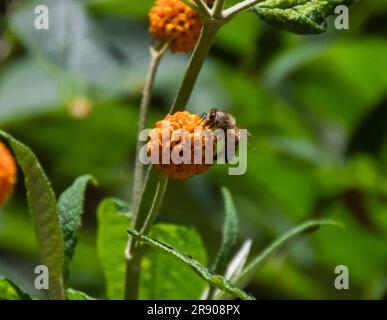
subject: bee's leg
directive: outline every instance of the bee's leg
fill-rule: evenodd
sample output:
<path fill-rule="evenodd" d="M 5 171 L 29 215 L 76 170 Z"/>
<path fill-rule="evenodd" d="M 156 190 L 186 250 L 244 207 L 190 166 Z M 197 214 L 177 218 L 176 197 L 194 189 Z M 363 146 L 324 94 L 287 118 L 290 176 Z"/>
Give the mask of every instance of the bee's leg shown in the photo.
<path fill-rule="evenodd" d="M 216 127 L 216 123 L 214 122 L 207 121 L 210 122 L 210 125 L 206 127 L 209 129 L 212 129 L 215 125 Z"/>

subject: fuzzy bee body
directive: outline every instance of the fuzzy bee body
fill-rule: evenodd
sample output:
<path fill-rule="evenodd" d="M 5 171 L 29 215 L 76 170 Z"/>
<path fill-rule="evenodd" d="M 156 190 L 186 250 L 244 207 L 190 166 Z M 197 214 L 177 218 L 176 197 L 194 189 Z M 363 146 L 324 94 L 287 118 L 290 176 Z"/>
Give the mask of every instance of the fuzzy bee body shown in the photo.
<path fill-rule="evenodd" d="M 226 112 L 220 111 L 214 108 L 209 110 L 208 114 L 205 114 L 205 127 L 212 129 L 220 129 L 224 131 L 225 145 L 225 161 L 229 163 L 229 149 L 234 147 L 234 151 L 238 147 L 239 143 L 239 129 L 237 126 L 235 117 L 230 114 Z M 228 146 L 228 135 L 231 134 L 234 136 L 233 142 L 233 146 Z M 215 155 L 213 160 L 217 160 L 217 155 Z"/>

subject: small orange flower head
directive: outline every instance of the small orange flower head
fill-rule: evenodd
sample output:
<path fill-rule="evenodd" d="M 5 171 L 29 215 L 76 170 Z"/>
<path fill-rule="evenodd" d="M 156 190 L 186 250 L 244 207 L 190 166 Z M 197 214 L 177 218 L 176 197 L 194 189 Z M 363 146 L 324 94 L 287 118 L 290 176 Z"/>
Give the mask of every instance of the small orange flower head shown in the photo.
<path fill-rule="evenodd" d="M 4 204 L 4 203 L 11 193 L 16 182 L 16 177 L 17 173 L 16 164 L 14 159 L 10 152 L 5 145 L 0 142 L 0 205 Z"/>
<path fill-rule="evenodd" d="M 150 24 L 149 30 L 155 39 L 161 42 L 171 41 L 169 47 L 172 52 L 189 52 L 193 50 L 199 37 L 202 24 L 199 17 L 196 12 L 179 0 L 156 0 L 155 4 L 149 12 Z"/>
<path fill-rule="evenodd" d="M 157 122 L 155 128 L 151 130 L 149 135 L 151 139 L 147 145 L 148 156 L 157 158 L 157 163 L 154 164 L 166 175 L 176 179 L 187 179 L 195 175 L 203 174 L 213 163 L 208 161 L 209 157 L 205 155 L 208 150 L 216 150 L 216 138 L 211 129 L 206 128 L 204 120 L 197 114 L 192 114 L 186 111 L 182 111 L 171 115 L 169 114 L 162 120 Z M 176 164 L 173 159 L 174 155 L 182 157 L 187 154 L 190 162 L 181 161 L 181 163 Z M 169 163 L 165 163 L 163 156 L 170 159 Z M 213 160 L 212 154 L 211 159 Z"/>

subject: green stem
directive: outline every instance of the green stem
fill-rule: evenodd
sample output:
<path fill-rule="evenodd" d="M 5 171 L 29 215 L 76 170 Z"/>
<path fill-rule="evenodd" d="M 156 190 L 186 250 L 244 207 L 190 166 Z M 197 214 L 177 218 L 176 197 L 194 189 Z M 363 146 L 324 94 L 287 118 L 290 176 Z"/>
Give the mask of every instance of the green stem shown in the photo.
<path fill-rule="evenodd" d="M 136 211 L 133 212 L 134 218 L 132 225 L 132 228 L 136 230 L 142 230 L 147 223 L 149 212 L 155 217 L 160 207 L 168 178 L 162 175 L 155 166 L 151 164 L 148 169 L 147 175 L 145 180 Z M 126 261 L 125 288 L 125 299 L 133 300 L 138 298 L 138 293 L 140 274 L 139 276 L 142 257 L 137 248 L 135 239 L 129 236 L 125 253 Z M 165 186 L 160 188 L 160 183 L 165 179 Z"/>
<path fill-rule="evenodd" d="M 136 151 L 136 155 L 133 186 L 132 195 L 132 199 L 131 203 L 132 207 L 132 211 L 135 212 L 138 205 L 139 198 L 141 194 L 143 183 L 143 175 L 144 177 L 143 169 L 144 167 L 140 160 L 139 153 L 140 149 L 145 144 L 139 138 L 140 133 L 145 129 L 147 116 L 151 99 L 151 95 L 156 74 L 160 61 L 164 54 L 167 48 L 169 43 L 168 43 L 159 48 L 156 48 L 152 45 L 150 49 L 151 59 L 148 73 L 143 90 L 139 116 L 138 127 Z"/>
<path fill-rule="evenodd" d="M 224 19 L 229 20 L 236 15 L 243 12 L 247 10 L 258 3 L 262 1 L 263 0 L 246 0 L 241 2 L 223 11 L 223 15 Z"/>
<path fill-rule="evenodd" d="M 60 279 L 59 281 L 56 279 L 51 279 L 50 277 L 50 285 L 49 289 L 48 294 L 50 300 L 66 300 L 65 293 L 64 294 L 65 289 L 64 288 L 63 279 Z"/>
<path fill-rule="evenodd" d="M 156 197 L 160 182 L 165 176 L 161 174 L 155 166 L 151 164 L 148 169 L 145 181 L 144 182 L 141 194 L 140 193 L 139 203 L 136 209 L 133 213 L 134 218 L 132 225 L 135 230 L 141 230 L 145 224 L 148 218 L 149 213 L 152 209 L 155 202 L 155 197 Z M 129 249 L 133 249 L 132 247 Z"/>
<path fill-rule="evenodd" d="M 160 47 L 155 47 L 153 44 L 150 49 L 151 59 L 148 73 L 146 78 L 141 101 L 138 128 L 136 151 L 136 155 L 134 175 L 134 180 L 132 194 L 132 211 L 134 216 L 133 223 L 133 227 L 137 229 L 138 227 L 138 221 L 142 221 L 138 217 L 140 199 L 143 192 L 144 182 L 143 184 L 144 167 L 140 160 L 139 155 L 141 148 L 144 144 L 139 138 L 141 131 L 145 129 L 148 111 L 151 99 L 151 95 L 155 78 L 160 61 L 169 45 L 169 41 Z M 125 254 L 127 263 L 126 264 L 125 289 L 125 299 L 137 299 L 138 295 L 139 279 L 141 259 L 139 255 L 134 253 L 133 247 L 134 243 L 129 239 Z"/>
<path fill-rule="evenodd" d="M 150 165 L 146 181 L 139 186 L 136 202 L 133 210 L 134 216 L 133 229 L 148 232 L 157 216 L 165 191 L 168 179 L 154 170 L 158 170 L 152 165 Z M 192 55 L 181 85 L 171 108 L 171 113 L 177 110 L 184 110 L 188 102 L 205 59 L 212 44 L 215 36 L 223 21 L 221 20 L 211 19 L 213 20 L 207 20 L 203 27 L 198 42 Z M 127 247 L 125 252 L 126 260 L 125 291 L 125 299 L 137 299 L 139 290 L 140 268 L 142 258 L 135 244 L 135 239 L 129 236 Z M 153 204 L 148 208 L 148 203 Z M 151 201 L 148 197 L 152 197 Z M 157 186 L 155 190 L 154 186 Z"/>
<path fill-rule="evenodd" d="M 213 42 L 215 36 L 217 32 L 221 25 L 218 21 L 212 20 L 203 25 L 202 31 L 197 44 L 193 53 L 190 60 L 188 67 L 186 71 L 181 85 L 179 89 L 176 97 L 170 110 L 170 113 L 185 109 L 189 100 L 201 69 L 203 65 L 205 59 Z"/>
<path fill-rule="evenodd" d="M 211 17 L 211 12 L 207 5 L 207 4 L 204 3 L 203 0 L 194 0 L 199 10 L 198 9 L 198 13 L 205 17 Z"/>
<path fill-rule="evenodd" d="M 215 2 L 212 10 L 213 16 L 213 17 L 218 18 L 222 18 L 222 13 L 224 5 L 224 1 L 226 0 L 215 0 Z"/>
<path fill-rule="evenodd" d="M 150 211 L 144 224 L 141 230 L 141 234 L 147 235 L 156 218 L 163 199 L 168 182 L 168 177 L 166 176 L 161 176 L 157 188 L 156 192 Z"/>
<path fill-rule="evenodd" d="M 141 262 L 141 255 L 137 252 L 132 252 L 129 259 L 128 256 L 126 261 L 125 282 L 125 287 L 124 300 L 137 300 L 139 291 L 140 274 Z"/>

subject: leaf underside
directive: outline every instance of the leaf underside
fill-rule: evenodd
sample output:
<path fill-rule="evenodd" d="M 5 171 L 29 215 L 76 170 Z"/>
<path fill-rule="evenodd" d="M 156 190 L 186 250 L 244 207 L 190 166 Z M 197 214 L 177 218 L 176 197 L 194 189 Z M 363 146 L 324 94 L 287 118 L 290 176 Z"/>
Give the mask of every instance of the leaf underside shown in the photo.
<path fill-rule="evenodd" d="M 335 7 L 339 5 L 344 5 L 348 6 L 353 4 L 354 0 L 268 0 L 257 4 L 252 9 L 262 20 L 275 27 L 298 34 L 318 34 L 326 31 L 327 27 L 326 18 L 334 13 Z"/>
<path fill-rule="evenodd" d="M 84 204 L 85 193 L 88 183 L 92 182 L 95 184 L 93 177 L 87 175 L 79 177 L 67 190 L 65 190 L 59 198 L 57 205 L 61 227 L 63 233 L 65 258 L 64 263 L 64 275 L 66 281 L 69 274 L 69 265 L 73 257 L 77 239 L 78 232 L 81 226 Z"/>

